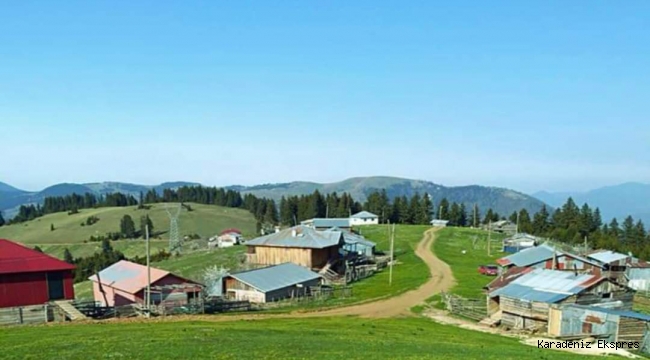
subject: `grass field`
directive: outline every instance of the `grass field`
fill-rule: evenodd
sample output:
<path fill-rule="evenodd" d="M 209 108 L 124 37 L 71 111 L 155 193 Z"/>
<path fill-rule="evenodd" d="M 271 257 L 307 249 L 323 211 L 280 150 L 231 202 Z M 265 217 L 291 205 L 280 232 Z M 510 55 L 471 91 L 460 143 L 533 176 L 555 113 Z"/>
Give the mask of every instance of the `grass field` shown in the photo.
<path fill-rule="evenodd" d="M 505 253 L 501 253 L 501 241 L 504 236 L 499 234 L 492 234 L 492 256 L 488 256 L 487 251 L 487 232 L 481 230 L 465 228 L 450 228 L 441 229 L 438 233 L 438 236 L 434 245 L 434 251 L 439 258 L 450 265 L 457 283 L 451 292 L 460 296 L 477 298 L 483 295 L 482 288 L 494 278 L 479 274 L 477 270 L 480 265 L 489 264 L 494 264 L 495 260 L 506 255 Z M 465 254 L 461 253 L 465 250 Z"/>
<path fill-rule="evenodd" d="M 160 242 L 153 241 L 154 250 L 165 247 L 165 240 L 168 240 L 169 220 L 164 204 L 153 204 L 151 210 L 137 210 L 135 206 L 88 209 L 82 209 L 79 214 L 69 215 L 65 213 L 50 214 L 40 218 L 24 223 L 0 227 L 0 237 L 20 242 L 32 247 L 38 245 L 46 252 L 56 256 L 61 257 L 67 246 L 75 257 L 90 255 L 97 249 L 100 243 L 83 243 L 93 235 L 103 235 L 108 232 L 119 232 L 119 223 L 121 218 L 127 214 L 133 218 L 138 228 L 140 217 L 149 214 L 155 228 L 155 232 L 160 232 Z M 189 212 L 185 210 L 181 212 L 179 220 L 180 235 L 197 234 L 204 238 L 212 236 L 224 229 L 232 227 L 239 228 L 246 236 L 251 237 L 255 236 L 255 226 L 256 222 L 251 214 L 245 210 L 208 205 L 190 204 L 194 211 Z M 128 257 L 143 253 L 144 247 L 143 242 L 121 240 L 113 242 L 113 247 L 124 252 Z M 97 216 L 100 220 L 95 224 L 88 226 L 80 226 L 89 216 Z M 50 231 L 50 224 L 54 224 L 55 230 Z"/>
<path fill-rule="evenodd" d="M 3 359 L 244 359 L 344 359 L 481 359 L 485 360 L 528 359 L 588 359 L 581 356 L 522 345 L 514 339 L 441 325 L 422 318 L 406 318 L 381 320 L 335 317 L 331 318 L 276 319 L 271 320 L 224 322 L 217 323 L 194 321 L 149 323 L 118 323 L 72 324 L 61 326 L 51 326 L 0 328 L 0 344 Z"/>

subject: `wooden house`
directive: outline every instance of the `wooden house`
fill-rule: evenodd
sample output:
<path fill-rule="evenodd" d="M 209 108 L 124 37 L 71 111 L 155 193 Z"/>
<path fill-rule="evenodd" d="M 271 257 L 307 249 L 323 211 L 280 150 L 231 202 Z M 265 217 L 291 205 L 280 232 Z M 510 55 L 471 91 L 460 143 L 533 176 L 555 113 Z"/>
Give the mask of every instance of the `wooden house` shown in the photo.
<path fill-rule="evenodd" d="M 285 263 L 283 264 L 230 274 L 223 278 L 223 293 L 226 298 L 233 300 L 246 300 L 255 303 L 263 303 L 281 300 L 286 298 L 301 297 L 309 294 L 309 288 L 321 284 L 322 277 L 318 274 L 304 267 L 291 263 Z"/>
<path fill-rule="evenodd" d="M 148 280 L 148 272 L 146 266 L 123 260 L 102 270 L 88 279 L 92 281 L 95 301 L 105 306 L 123 306 L 138 303 L 145 304 L 145 291 Z M 150 267 L 150 278 L 152 290 L 151 296 L 152 304 L 158 304 L 167 301 L 172 301 L 180 305 L 187 304 L 192 298 L 197 298 L 202 291 L 202 285 L 197 282 L 192 281 L 163 270 Z"/>
<path fill-rule="evenodd" d="M 645 293 L 646 295 L 650 293 L 650 263 L 644 261 L 640 261 L 635 263 L 628 263 L 626 267 L 625 274 L 625 281 L 629 287 L 637 291 Z"/>
<path fill-rule="evenodd" d="M 74 299 L 73 274 L 74 266 L 58 259 L 8 240 L 0 239 L 0 308 L 9 307 L 15 307 L 46 304 L 51 301 Z"/>
<path fill-rule="evenodd" d="M 527 234 L 523 233 L 519 233 L 514 235 L 503 240 L 503 251 L 507 253 L 516 253 L 523 250 L 537 246 L 541 243 L 541 239 L 532 235 Z"/>
<path fill-rule="evenodd" d="M 604 307 L 573 305 L 558 306 L 553 304 L 549 311 L 548 336 L 559 338 L 570 338 L 593 337 L 611 342 L 642 342 L 646 328 L 650 322 L 650 315 L 643 314 L 627 310 L 623 310 Z"/>
<path fill-rule="evenodd" d="M 574 272 L 540 269 L 535 269 L 515 279 L 505 286 L 489 292 L 488 297 L 488 310 L 490 314 L 501 312 L 501 324 L 516 329 L 541 329 L 546 332 L 550 305 L 555 304 L 577 304 L 581 305 L 610 304 L 616 303 L 619 308 L 631 310 L 634 291 L 598 274 L 579 274 Z"/>
<path fill-rule="evenodd" d="M 313 228 L 301 225 L 283 230 L 279 232 L 260 237 L 246 242 L 247 250 L 247 262 L 251 264 L 266 265 L 277 265 L 289 262 L 311 269 L 320 270 L 329 263 L 333 263 L 339 260 L 340 256 L 339 250 L 345 243 L 342 231 L 318 231 Z"/>
<path fill-rule="evenodd" d="M 448 220 L 434 219 L 429 223 L 434 227 L 439 228 L 443 228 L 448 226 L 446 225 L 450 222 Z"/>

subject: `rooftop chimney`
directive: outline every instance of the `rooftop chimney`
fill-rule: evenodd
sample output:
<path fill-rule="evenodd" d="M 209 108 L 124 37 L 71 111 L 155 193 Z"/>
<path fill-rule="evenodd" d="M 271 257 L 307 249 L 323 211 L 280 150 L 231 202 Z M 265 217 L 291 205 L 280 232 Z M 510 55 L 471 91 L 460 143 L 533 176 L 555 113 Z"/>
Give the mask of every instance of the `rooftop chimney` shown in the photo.
<path fill-rule="evenodd" d="M 293 236 L 291 237 L 296 237 L 297 235 L 297 233 L 295 229 L 292 229 L 291 235 Z"/>

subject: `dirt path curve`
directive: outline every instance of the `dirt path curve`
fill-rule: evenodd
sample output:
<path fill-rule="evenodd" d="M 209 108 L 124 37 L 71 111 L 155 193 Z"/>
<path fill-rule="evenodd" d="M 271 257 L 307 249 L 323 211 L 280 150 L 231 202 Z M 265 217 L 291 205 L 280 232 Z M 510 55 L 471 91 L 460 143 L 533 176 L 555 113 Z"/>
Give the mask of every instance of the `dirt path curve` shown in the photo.
<path fill-rule="evenodd" d="M 434 295 L 447 290 L 454 285 L 454 280 L 452 272 L 448 265 L 436 257 L 432 250 L 432 246 L 436 238 L 436 234 L 437 229 L 430 229 L 425 232 L 423 240 L 418 245 L 415 252 L 416 256 L 422 259 L 429 269 L 431 277 L 427 282 L 416 289 L 408 291 L 400 295 L 383 300 L 316 312 L 308 315 L 321 316 L 339 316 L 354 315 L 362 317 L 379 318 L 388 318 L 400 316 L 407 316 L 412 314 L 410 310 L 413 307 L 424 303 L 424 301 Z"/>

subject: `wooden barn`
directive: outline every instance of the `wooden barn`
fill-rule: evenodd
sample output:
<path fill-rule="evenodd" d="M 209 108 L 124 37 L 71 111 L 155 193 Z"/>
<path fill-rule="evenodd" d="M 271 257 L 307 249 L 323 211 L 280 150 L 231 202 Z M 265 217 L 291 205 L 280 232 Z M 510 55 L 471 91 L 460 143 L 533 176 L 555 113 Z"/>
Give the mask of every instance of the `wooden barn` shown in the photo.
<path fill-rule="evenodd" d="M 574 305 L 558 306 L 553 305 L 550 309 L 549 314 L 548 335 L 557 338 L 569 338 L 594 337 L 612 342 L 642 342 L 646 329 L 650 323 L 650 315 L 643 314 L 627 310 L 614 309 L 603 307 Z"/>
<path fill-rule="evenodd" d="M 226 298 L 233 300 L 246 300 L 255 303 L 263 303 L 281 300 L 287 298 L 300 297 L 308 295 L 310 287 L 319 285 L 322 279 L 320 275 L 304 267 L 291 263 L 286 263 L 278 265 L 226 275 L 223 280 L 223 292 Z"/>
<path fill-rule="evenodd" d="M 540 269 L 535 269 L 518 277 L 505 286 L 489 292 L 488 297 L 488 313 L 493 314 L 501 312 L 501 324 L 516 329 L 542 329 L 546 332 L 549 313 L 550 304 L 576 304 L 583 305 L 606 304 L 613 304 L 622 309 L 631 310 L 634 291 L 600 275 L 575 273 L 563 271 Z"/>
<path fill-rule="evenodd" d="M 0 239 L 0 308 L 9 307 L 15 307 L 46 304 L 51 301 L 74 299 L 73 274 L 74 266 L 58 259 L 8 240 Z"/>
<path fill-rule="evenodd" d="M 105 306 L 123 306 L 137 303 L 145 304 L 145 290 L 147 286 L 147 266 L 123 260 L 112 265 L 89 278 L 93 282 L 94 300 Z M 173 302 L 180 305 L 188 303 L 192 299 L 198 297 L 202 290 L 201 284 L 181 277 L 164 270 L 150 267 L 150 277 L 152 290 L 151 294 L 152 304 L 158 304 L 162 302 Z"/>
<path fill-rule="evenodd" d="M 289 262 L 306 267 L 310 269 L 320 270 L 330 263 L 334 263 L 340 259 L 339 249 L 345 244 L 343 235 L 341 231 L 318 231 L 313 228 L 301 225 L 251 240 L 245 243 L 247 247 L 247 262 L 251 264 L 266 265 L 277 265 Z"/>

